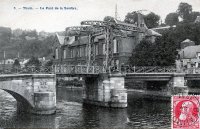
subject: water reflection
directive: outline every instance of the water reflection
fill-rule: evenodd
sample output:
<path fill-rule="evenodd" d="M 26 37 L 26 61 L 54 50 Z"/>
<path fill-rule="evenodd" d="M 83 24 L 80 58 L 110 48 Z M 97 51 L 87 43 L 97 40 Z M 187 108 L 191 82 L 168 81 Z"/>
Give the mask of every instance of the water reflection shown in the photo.
<path fill-rule="evenodd" d="M 171 123 L 170 119 L 171 115 L 170 109 L 171 109 L 170 105 L 170 101 L 162 100 L 144 99 L 141 94 L 135 93 L 129 93 L 128 96 L 128 104 L 129 108 L 126 109 L 129 111 L 127 111 L 129 115 L 128 116 L 130 121 L 127 126 L 130 127 L 151 128 L 170 128 Z"/>
<path fill-rule="evenodd" d="M 84 121 L 83 126 L 84 127 L 111 127 L 115 128 L 116 127 L 121 128 L 125 127 L 125 125 L 127 121 L 127 109 L 114 109 L 104 108 L 100 108 L 93 106 L 88 107 L 90 106 L 86 106 L 84 107 L 83 116 L 82 115 Z"/>
<path fill-rule="evenodd" d="M 170 128 L 170 102 L 168 101 L 149 100 L 143 99 L 142 95 L 137 93 L 128 93 L 128 108 L 123 109 L 119 109 L 101 108 L 94 106 L 82 105 L 82 89 L 77 89 L 57 88 L 57 113 L 54 115 L 44 116 L 40 116 L 29 114 L 20 114 L 16 113 L 16 102 L 14 98 L 4 92 L 0 94 L 0 116 L 1 114 L 0 123 L 0 127 L 15 128 L 83 128 L 83 127 L 87 128 L 91 128 L 95 127 L 100 128 L 134 128 Z"/>

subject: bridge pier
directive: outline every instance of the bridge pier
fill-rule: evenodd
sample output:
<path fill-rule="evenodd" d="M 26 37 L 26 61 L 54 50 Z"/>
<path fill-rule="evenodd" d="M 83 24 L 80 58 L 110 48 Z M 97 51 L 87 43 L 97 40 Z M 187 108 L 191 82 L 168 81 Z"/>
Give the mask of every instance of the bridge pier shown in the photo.
<path fill-rule="evenodd" d="M 105 74 L 101 74 L 96 77 L 85 77 L 84 94 L 83 103 L 106 107 L 120 108 L 124 108 L 127 107 L 127 91 L 124 86 L 124 76 L 121 74 L 109 74 L 111 75 Z"/>
<path fill-rule="evenodd" d="M 34 106 L 32 110 L 32 113 L 37 114 L 54 114 L 56 111 L 56 86 L 55 75 L 48 75 L 42 74 L 44 75 L 37 75 L 33 76 L 34 94 L 34 99 L 33 97 L 34 105 Z"/>
<path fill-rule="evenodd" d="M 25 74 L 23 75 L 0 75 L 0 89 L 1 89 L 9 93 L 16 99 L 17 103 L 17 108 L 18 112 L 30 112 L 36 114 L 51 114 L 55 113 L 56 109 L 56 88 L 55 75 L 51 74 Z"/>
<path fill-rule="evenodd" d="M 188 95 L 188 87 L 186 85 L 184 76 L 186 75 L 183 73 L 174 73 L 168 84 L 169 87 L 171 87 L 171 94 L 174 95 Z"/>
<path fill-rule="evenodd" d="M 37 114 L 54 114 L 56 110 L 55 95 L 53 92 L 35 92 L 34 95 L 34 107 L 32 111 L 32 113 Z"/>

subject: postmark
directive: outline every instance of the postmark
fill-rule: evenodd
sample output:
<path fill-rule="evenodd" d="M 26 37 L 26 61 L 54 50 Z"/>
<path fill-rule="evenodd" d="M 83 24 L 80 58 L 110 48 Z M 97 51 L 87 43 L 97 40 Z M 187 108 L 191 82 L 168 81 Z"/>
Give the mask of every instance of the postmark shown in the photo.
<path fill-rule="evenodd" d="M 199 114 L 200 102 L 199 104 L 200 98 L 200 96 L 191 95 L 187 95 L 185 96 L 172 96 L 172 129 L 199 129 L 200 127 Z"/>

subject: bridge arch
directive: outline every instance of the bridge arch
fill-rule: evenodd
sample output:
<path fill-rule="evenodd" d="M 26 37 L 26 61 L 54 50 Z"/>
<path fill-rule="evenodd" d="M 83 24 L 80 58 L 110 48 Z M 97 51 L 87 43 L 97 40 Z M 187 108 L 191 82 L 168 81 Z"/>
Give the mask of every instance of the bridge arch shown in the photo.
<path fill-rule="evenodd" d="M 8 93 L 12 96 L 14 97 L 17 102 L 17 111 L 20 112 L 30 112 L 31 111 L 33 107 L 29 101 L 23 96 L 18 93 L 17 92 L 6 89 L 0 89 Z"/>
<path fill-rule="evenodd" d="M 13 75 L 0 75 L 0 89 L 5 91 L 11 95 L 16 99 L 17 103 L 17 111 L 24 112 L 30 112 L 36 114 L 51 114 L 55 113 L 56 109 L 56 96 L 55 79 L 55 75 L 53 74 L 19 74 Z"/>

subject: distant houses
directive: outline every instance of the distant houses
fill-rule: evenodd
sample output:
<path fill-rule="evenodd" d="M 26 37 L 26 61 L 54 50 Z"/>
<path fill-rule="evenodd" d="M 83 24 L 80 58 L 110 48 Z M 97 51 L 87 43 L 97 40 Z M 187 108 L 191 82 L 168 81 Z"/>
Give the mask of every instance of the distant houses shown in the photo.
<path fill-rule="evenodd" d="M 179 50 L 178 55 L 178 60 L 176 60 L 180 63 L 180 67 L 183 68 L 200 68 L 200 45 L 195 45 L 195 43 L 189 39 L 187 39 L 182 42 L 181 43 L 181 50 Z"/>
<path fill-rule="evenodd" d="M 196 21 L 195 19 L 195 23 L 196 23 L 200 22 L 200 16 L 197 16 Z"/>
<path fill-rule="evenodd" d="M 15 59 L 6 59 L 4 60 L 0 60 L 0 73 L 4 71 L 4 70 L 7 71 L 7 72 L 12 70 L 14 62 L 15 62 Z M 24 59 L 26 58 L 22 59 L 18 59 L 20 64 L 20 69 L 25 67 L 25 64 L 29 62 L 30 59 Z M 50 60 L 46 60 L 44 56 L 43 58 L 39 58 L 37 59 L 41 62 L 41 66 L 43 66 Z"/>

